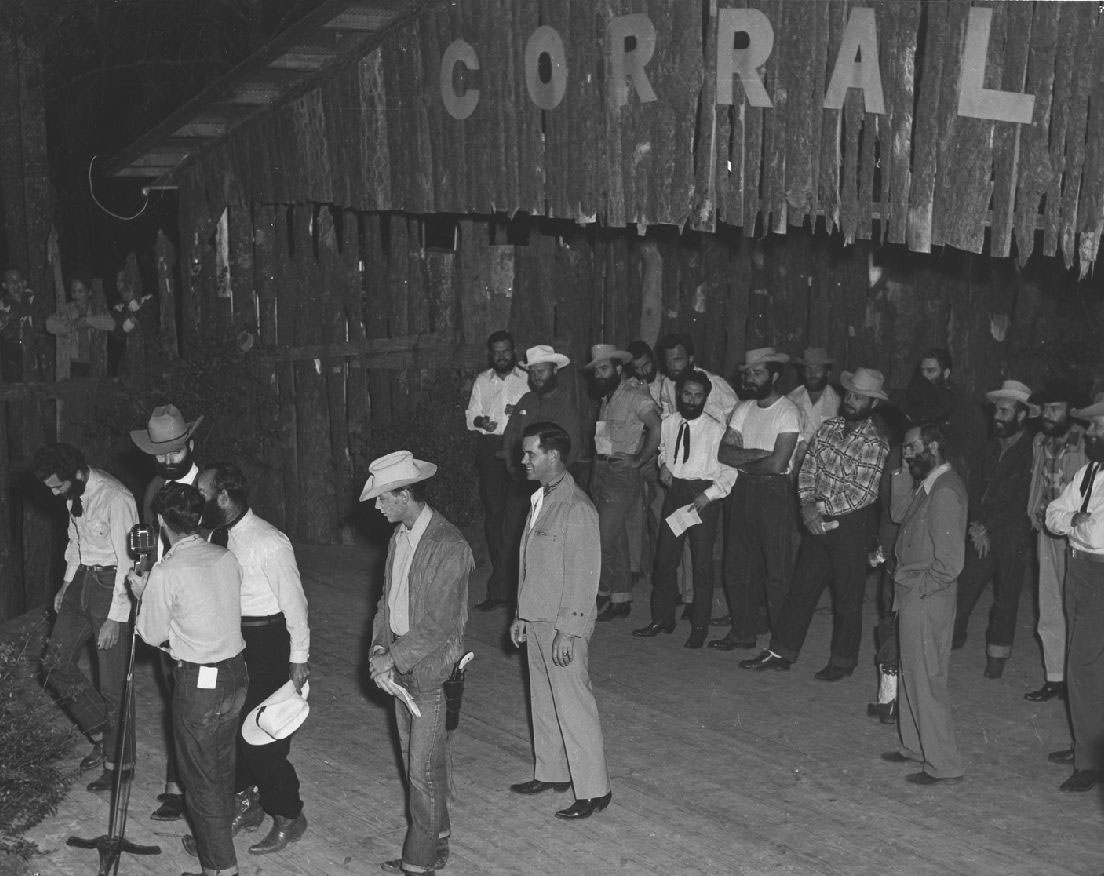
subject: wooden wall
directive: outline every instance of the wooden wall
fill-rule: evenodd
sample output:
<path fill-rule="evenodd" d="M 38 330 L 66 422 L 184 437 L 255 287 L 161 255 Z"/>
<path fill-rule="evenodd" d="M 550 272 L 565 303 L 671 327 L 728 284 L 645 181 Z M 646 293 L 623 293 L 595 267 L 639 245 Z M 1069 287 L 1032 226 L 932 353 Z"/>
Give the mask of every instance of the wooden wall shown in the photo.
<path fill-rule="evenodd" d="M 1099 3 L 1047 2 L 975 3 L 993 9 L 984 87 L 1035 95 L 1030 125 L 966 117 L 957 113 L 970 2 L 949 0 L 879 2 L 756 0 L 451 0 L 388 32 L 381 44 L 354 61 L 323 72 L 310 87 L 252 118 L 175 174 L 182 185 L 218 211 L 227 203 L 325 203 L 365 211 L 513 214 L 519 211 L 614 227 L 666 225 L 712 230 L 721 222 L 742 228 L 747 236 L 815 224 L 819 215 L 848 241 L 875 238 L 926 253 L 945 245 L 1026 261 L 1036 246 L 1086 273 L 1096 259 L 1104 217 L 1104 33 Z M 733 106 L 716 105 L 717 9 L 746 6 L 763 11 L 775 29 L 774 50 L 761 70 L 772 109 L 749 106 L 737 77 Z M 869 4 L 874 9 L 885 113 L 866 112 L 861 91 L 851 89 L 841 110 L 822 108 L 849 14 Z M 604 88 L 610 73 L 606 31 L 612 17 L 645 12 L 656 28 L 656 51 L 646 69 L 657 99 L 618 106 Z M 541 24 L 553 26 L 566 44 L 567 90 L 561 103 L 551 110 L 539 110 L 526 91 L 524 52 L 529 35 Z M 440 95 L 441 53 L 460 36 L 479 53 L 480 70 L 461 74 L 466 88 L 480 88 L 479 104 L 468 118 L 458 121 L 446 111 Z"/>

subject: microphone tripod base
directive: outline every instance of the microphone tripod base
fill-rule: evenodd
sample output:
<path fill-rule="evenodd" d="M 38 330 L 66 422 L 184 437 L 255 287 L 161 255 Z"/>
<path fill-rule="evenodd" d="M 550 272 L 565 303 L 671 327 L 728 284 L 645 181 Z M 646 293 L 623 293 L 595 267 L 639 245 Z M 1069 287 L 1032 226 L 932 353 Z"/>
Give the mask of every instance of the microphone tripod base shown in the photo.
<path fill-rule="evenodd" d="M 121 855 L 124 852 L 134 855 L 145 856 L 161 854 L 161 847 L 154 845 L 140 845 L 132 842 L 123 837 L 111 837 L 106 834 L 92 839 L 88 839 L 72 836 L 68 838 L 67 845 L 78 848 L 95 849 L 99 852 L 100 867 L 96 876 L 110 876 L 115 870 Z"/>

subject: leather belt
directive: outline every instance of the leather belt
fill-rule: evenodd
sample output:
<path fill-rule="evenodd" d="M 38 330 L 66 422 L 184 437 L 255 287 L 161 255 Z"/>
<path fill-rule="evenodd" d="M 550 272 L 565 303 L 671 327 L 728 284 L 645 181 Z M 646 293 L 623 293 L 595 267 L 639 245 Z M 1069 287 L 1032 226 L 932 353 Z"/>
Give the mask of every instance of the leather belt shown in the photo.
<path fill-rule="evenodd" d="M 241 621 L 241 627 L 262 627 L 279 623 L 284 622 L 284 614 L 281 612 L 267 616 L 242 616 Z"/>
<path fill-rule="evenodd" d="M 106 571 L 115 571 L 117 567 L 113 565 L 102 565 L 83 564 L 79 567 L 93 572 Z"/>
<path fill-rule="evenodd" d="M 609 454 L 595 454 L 594 458 L 599 461 L 607 462 L 612 461 L 623 461 L 629 459 L 629 457 L 625 455 Z"/>
<path fill-rule="evenodd" d="M 242 657 L 242 652 L 219 661 L 210 663 L 197 663 L 180 659 L 175 660 L 176 666 L 179 668 L 198 667 L 215 668 L 221 667 Z"/>
<path fill-rule="evenodd" d="M 1094 563 L 1104 564 L 1104 554 L 1094 553 L 1071 547 L 1071 557 L 1081 558 Z"/>

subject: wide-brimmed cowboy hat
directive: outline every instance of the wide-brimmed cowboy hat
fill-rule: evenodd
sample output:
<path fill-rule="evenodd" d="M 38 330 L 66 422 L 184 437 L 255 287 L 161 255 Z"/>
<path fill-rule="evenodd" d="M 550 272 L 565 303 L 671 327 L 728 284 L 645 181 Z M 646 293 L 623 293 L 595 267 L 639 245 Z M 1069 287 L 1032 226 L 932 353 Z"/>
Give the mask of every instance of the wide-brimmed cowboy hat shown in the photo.
<path fill-rule="evenodd" d="M 300 728 L 309 714 L 309 706 L 307 699 L 309 692 L 309 682 L 304 682 L 301 694 L 297 691 L 293 682 L 289 680 L 276 691 L 249 712 L 243 722 L 241 729 L 242 738 L 248 743 L 255 746 L 262 746 L 286 738 Z"/>
<path fill-rule="evenodd" d="M 539 364 L 552 364 L 558 369 L 570 364 L 570 359 L 562 354 L 558 353 L 549 345 L 537 345 L 527 349 L 525 355 L 525 361 L 519 364 L 524 369 L 528 370 L 531 366 Z"/>
<path fill-rule="evenodd" d="M 631 361 L 633 357 L 631 353 L 620 349 L 614 345 L 606 344 L 596 344 L 591 347 L 591 360 L 588 364 L 584 366 L 584 369 L 591 369 L 597 366 L 600 362 L 607 361 L 613 361 L 623 363 Z"/>
<path fill-rule="evenodd" d="M 1025 384 L 1016 380 L 1005 380 L 1000 388 L 986 392 L 986 398 L 993 403 L 1000 400 L 1008 400 L 1017 401 L 1025 405 L 1031 404 L 1031 389 Z"/>
<path fill-rule="evenodd" d="M 1097 393 L 1093 403 L 1083 408 L 1075 409 L 1071 410 L 1071 416 L 1081 420 L 1087 421 L 1099 417 L 1104 417 L 1104 394 Z"/>
<path fill-rule="evenodd" d="M 161 455 L 175 452 L 184 448 L 203 419 L 203 415 L 190 423 L 186 422 L 180 411 L 172 404 L 156 407 L 151 414 L 145 429 L 133 430 L 130 433 L 132 440 L 141 451 L 150 455 Z"/>
<path fill-rule="evenodd" d="M 745 361 L 739 365 L 740 370 L 758 365 L 768 363 L 772 363 L 785 364 L 789 362 L 790 358 L 787 354 L 778 352 L 772 347 L 766 347 L 749 350 L 745 353 Z"/>
<path fill-rule="evenodd" d="M 802 366 L 809 365 L 815 366 L 834 365 L 834 358 L 829 355 L 828 351 L 824 348 L 817 348 L 811 347 L 805 349 L 801 357 L 793 360 L 793 364 Z"/>
<path fill-rule="evenodd" d="M 410 451 L 403 450 L 390 453 L 371 462 L 369 466 L 369 476 L 359 498 L 361 502 L 371 500 L 388 491 L 429 479 L 434 476 L 437 470 L 436 464 L 415 459 Z"/>
<path fill-rule="evenodd" d="M 853 372 L 845 371 L 841 373 L 840 380 L 842 387 L 847 391 L 885 401 L 890 399 L 883 389 L 885 379 L 883 373 L 875 369 L 860 367 Z"/>

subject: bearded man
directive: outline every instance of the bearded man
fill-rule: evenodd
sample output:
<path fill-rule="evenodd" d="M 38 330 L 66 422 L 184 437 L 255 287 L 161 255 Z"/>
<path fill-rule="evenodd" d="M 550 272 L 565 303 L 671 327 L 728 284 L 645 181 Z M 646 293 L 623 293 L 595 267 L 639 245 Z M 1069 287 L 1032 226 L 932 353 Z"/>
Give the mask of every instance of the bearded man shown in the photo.
<path fill-rule="evenodd" d="M 1040 407 L 1039 430 L 1033 441 L 1033 463 L 1027 510 L 1030 523 L 1036 538 L 1038 565 L 1038 619 L 1036 629 L 1042 650 L 1045 678 L 1043 686 L 1023 694 L 1028 701 L 1042 702 L 1065 697 L 1066 624 L 1063 603 L 1068 537 L 1049 532 L 1046 527 L 1046 509 L 1086 463 L 1083 428 L 1071 420 L 1070 411 L 1076 400 L 1076 390 L 1069 381 L 1056 380 L 1049 383 L 1032 400 Z"/>
<path fill-rule="evenodd" d="M 153 502 L 164 486 L 170 483 L 179 483 L 194 486 L 200 470 L 194 459 L 194 433 L 203 420 L 202 416 L 189 423 L 174 405 L 168 404 L 154 409 L 149 418 L 146 428 L 130 431 L 131 439 L 142 452 L 154 458 L 157 472 L 145 490 L 141 510 L 142 522 L 158 530 L 158 519 L 153 510 Z M 160 805 L 151 815 L 154 820 L 169 821 L 181 819 L 184 813 L 184 796 L 179 782 L 176 761 L 176 748 L 171 738 L 172 716 L 167 714 L 165 723 L 167 728 L 166 771 L 164 790 L 158 797 Z M 158 665 L 161 684 L 165 694 L 166 710 L 172 707 L 175 667 L 163 652 Z M 158 533 L 156 559 L 160 561 L 168 547 L 166 537 Z"/>
<path fill-rule="evenodd" d="M 900 657 L 898 726 L 902 746 L 881 756 L 885 761 L 920 764 L 923 769 L 905 778 L 920 786 L 961 782 L 964 770 L 953 727 L 947 683 L 956 600 L 957 577 L 963 567 L 968 496 L 965 484 L 946 459 L 944 431 L 939 425 L 911 426 L 904 437 L 903 456 L 906 465 L 894 473 L 891 488 L 891 518 L 902 525 L 895 545 L 894 608 L 898 614 Z"/>
<path fill-rule="evenodd" d="M 794 467 L 799 470 L 812 437 L 825 420 L 838 416 L 841 399 L 838 393 L 831 384 L 830 379 L 834 360 L 825 348 L 806 348 L 801 359 L 794 360 L 800 371 L 802 384 L 789 393 L 788 397 L 797 407 L 802 416 L 802 428 L 797 448 L 794 454 Z"/>
<path fill-rule="evenodd" d="M 661 413 L 665 417 L 677 411 L 678 384 L 682 377 L 695 370 L 705 374 L 711 385 L 704 412 L 723 425 L 739 399 L 730 384 L 722 377 L 696 364 L 694 344 L 689 335 L 676 333 L 666 335 L 657 342 L 656 352 L 662 372 L 658 388 Z"/>
<path fill-rule="evenodd" d="M 1020 381 L 1006 380 L 1001 387 L 986 394 L 994 406 L 992 417 L 993 436 L 986 446 L 981 468 L 969 483 L 970 501 L 969 545 L 966 550 L 965 566 L 960 577 L 953 647 L 962 647 L 966 641 L 970 615 L 981 593 L 989 583 L 993 582 L 993 603 L 988 624 L 985 678 L 1001 678 L 1012 645 L 1019 600 L 1030 543 L 1030 528 L 1025 514 L 1032 470 L 1032 443 L 1024 431 L 1031 395 L 1030 389 Z"/>

